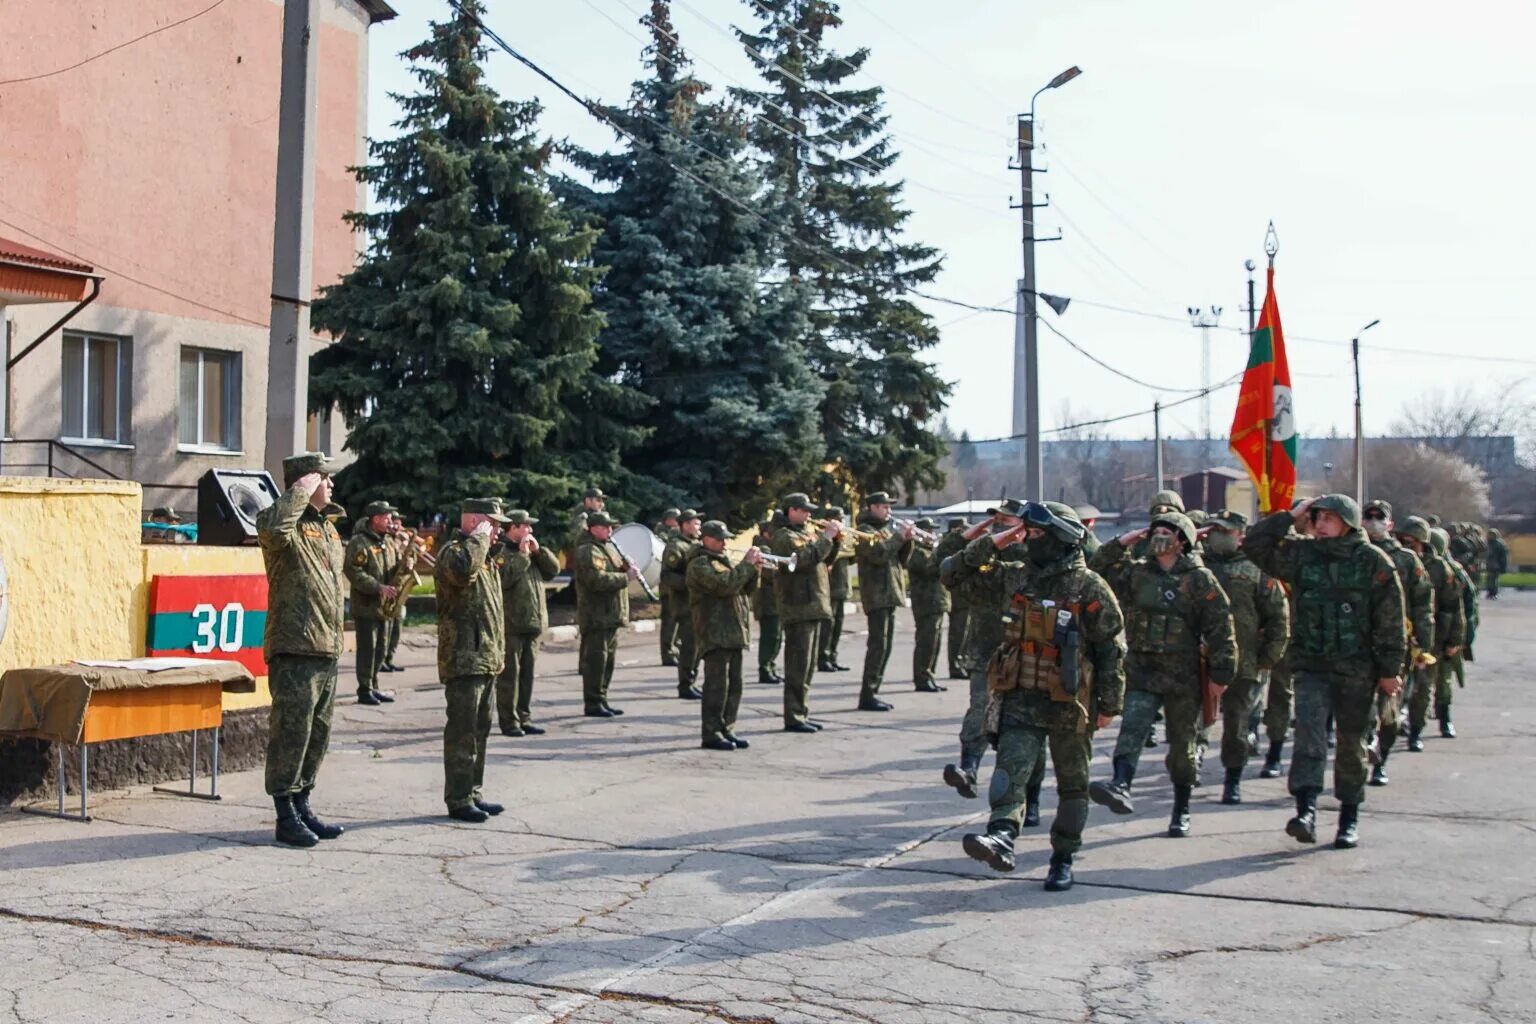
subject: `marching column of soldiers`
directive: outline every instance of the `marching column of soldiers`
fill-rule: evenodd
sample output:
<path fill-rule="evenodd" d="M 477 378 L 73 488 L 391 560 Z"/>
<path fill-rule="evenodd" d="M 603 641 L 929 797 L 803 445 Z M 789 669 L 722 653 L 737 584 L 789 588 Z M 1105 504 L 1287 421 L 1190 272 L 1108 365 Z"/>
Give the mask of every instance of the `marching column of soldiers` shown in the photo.
<path fill-rule="evenodd" d="M 1493 600 L 1509 554 L 1497 531 L 1415 515 L 1395 522 L 1391 504 L 1328 493 L 1250 523 L 1239 512 L 1186 510 L 1176 492 L 1155 494 L 1146 526 L 1099 543 L 1089 525 L 1100 514 L 1094 507 L 1003 499 L 979 522 L 894 519 L 889 494 L 872 493 L 853 527 L 800 491 L 785 496 L 738 557 L 727 524 L 692 509 L 668 509 L 661 523 L 661 661 L 677 670 L 678 697 L 699 702 L 702 749 L 725 752 L 749 748 L 736 729 L 754 617 L 758 623 L 758 683 L 782 686 L 783 731 L 813 736 L 823 728 L 810 712 L 813 675 L 847 670 L 837 660 L 853 563 L 868 630 L 856 710 L 880 712 L 898 608 L 910 604 L 915 630 L 913 690 L 938 693 L 945 619 L 950 629 L 944 676 L 969 682 L 958 760 L 943 767 L 943 781 L 965 798 L 976 799 L 985 752 L 994 750 L 987 829 L 963 836 L 963 851 L 999 871 L 1012 871 L 1020 830 L 1038 826 L 1048 755 L 1058 790 L 1046 889 L 1068 890 L 1092 802 L 1128 816 L 1140 761 L 1162 720 L 1174 799 L 1166 835 L 1189 837 L 1207 728 L 1221 722 L 1222 804 L 1241 803 L 1243 777 L 1264 727 L 1269 745 L 1258 777 L 1279 777 L 1288 732 L 1294 736 L 1288 784 L 1296 808 L 1283 830 L 1301 844 L 1319 840 L 1318 805 L 1331 752 L 1338 850 L 1357 846 L 1366 788 L 1388 785 L 1387 763 L 1400 737 L 1410 752 L 1422 751 L 1431 709 L 1441 738 L 1455 738 L 1451 707 L 1473 655 L 1481 574 Z M 494 497 L 465 499 L 457 525 L 430 556 L 385 500 L 367 504 L 344 549 L 324 455 L 304 452 L 284 461 L 284 494 L 257 518 L 270 591 L 265 643 L 273 699 L 266 776 L 281 843 L 307 848 L 344 832 L 317 817 L 309 803 L 327 747 L 341 650 L 346 577 L 357 635 L 357 704 L 392 702 L 377 680 L 393 667 L 405 597 L 430 565 L 438 599 L 438 673 L 445 693 L 444 798 L 449 817 L 476 824 L 504 810 L 481 792 L 493 717 L 507 738 L 542 734 L 531 704 L 541 637 L 550 625 L 544 585 L 560 572 L 559 561 L 533 534 L 538 520 Z M 629 589 L 641 572 L 617 546 L 604 493 L 593 487 L 573 515 L 567 546 L 574 581 L 584 715 L 602 720 L 623 715 L 609 700 L 620 630 L 630 622 Z M 1094 733 L 1120 719 L 1106 778 L 1090 779 Z"/>

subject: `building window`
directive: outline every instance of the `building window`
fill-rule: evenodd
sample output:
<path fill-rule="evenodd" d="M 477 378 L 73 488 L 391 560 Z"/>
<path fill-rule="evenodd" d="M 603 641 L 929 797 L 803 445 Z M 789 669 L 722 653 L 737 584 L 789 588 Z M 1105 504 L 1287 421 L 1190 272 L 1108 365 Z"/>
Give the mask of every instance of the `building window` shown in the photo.
<path fill-rule="evenodd" d="M 61 434 L 65 439 L 127 444 L 130 437 L 131 344 L 129 339 L 103 335 L 66 332 L 63 341 Z"/>
<path fill-rule="evenodd" d="M 183 347 L 181 351 L 179 401 L 179 443 L 184 446 L 234 451 L 240 450 L 241 400 L 241 362 L 239 352 Z"/>

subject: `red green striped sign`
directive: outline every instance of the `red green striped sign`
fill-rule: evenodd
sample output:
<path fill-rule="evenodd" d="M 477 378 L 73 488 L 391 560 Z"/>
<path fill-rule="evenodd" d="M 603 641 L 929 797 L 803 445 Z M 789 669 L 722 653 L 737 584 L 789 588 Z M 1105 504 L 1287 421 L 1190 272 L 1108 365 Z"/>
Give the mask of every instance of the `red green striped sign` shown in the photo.
<path fill-rule="evenodd" d="M 268 674 L 262 648 L 268 604 L 267 580 L 263 574 L 198 576 L 183 575 L 155 576 L 150 583 L 146 655 L 201 658 L 239 662 L 257 677 Z"/>

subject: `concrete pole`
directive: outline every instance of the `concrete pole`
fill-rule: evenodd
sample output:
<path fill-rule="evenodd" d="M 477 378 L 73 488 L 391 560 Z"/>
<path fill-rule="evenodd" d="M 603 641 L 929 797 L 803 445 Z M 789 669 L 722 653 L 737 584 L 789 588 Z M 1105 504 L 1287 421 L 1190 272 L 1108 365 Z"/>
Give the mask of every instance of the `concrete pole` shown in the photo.
<path fill-rule="evenodd" d="M 1032 118 L 1021 115 L 1018 120 L 1018 161 L 1021 178 L 1022 250 L 1023 277 L 1020 282 L 1016 314 L 1013 405 L 1013 434 L 1024 434 L 1026 451 L 1024 488 L 1026 499 L 1043 500 L 1044 495 L 1039 403 L 1035 252 L 1034 210 L 1032 178 L 1033 126 Z"/>
<path fill-rule="evenodd" d="M 281 482 L 281 460 L 306 448 L 312 276 L 314 177 L 317 119 L 318 33 L 321 23 L 322 0 L 285 0 L 284 8 L 269 351 L 267 386 L 267 423 L 263 464 Z"/>
<path fill-rule="evenodd" d="M 1164 462 L 1160 418 L 1161 402 L 1154 402 L 1153 412 L 1154 418 L 1154 470 L 1156 479 L 1154 491 L 1163 489 L 1164 483 Z"/>

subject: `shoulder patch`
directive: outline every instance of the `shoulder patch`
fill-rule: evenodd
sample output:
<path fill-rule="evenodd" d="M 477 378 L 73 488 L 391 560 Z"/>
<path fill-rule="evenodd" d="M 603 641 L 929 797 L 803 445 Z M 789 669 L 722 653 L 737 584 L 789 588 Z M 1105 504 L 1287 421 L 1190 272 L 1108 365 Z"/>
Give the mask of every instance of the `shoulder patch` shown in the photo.
<path fill-rule="evenodd" d="M 357 566 L 362 566 L 366 564 L 367 560 L 367 553 L 360 551 L 355 555 L 354 562 Z"/>

